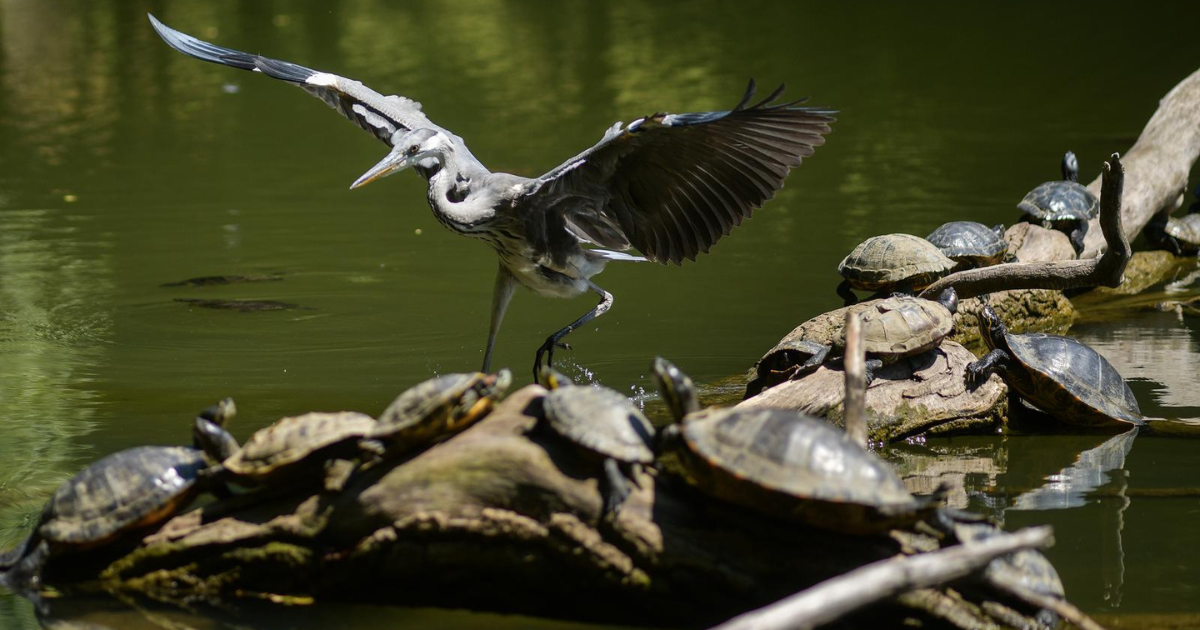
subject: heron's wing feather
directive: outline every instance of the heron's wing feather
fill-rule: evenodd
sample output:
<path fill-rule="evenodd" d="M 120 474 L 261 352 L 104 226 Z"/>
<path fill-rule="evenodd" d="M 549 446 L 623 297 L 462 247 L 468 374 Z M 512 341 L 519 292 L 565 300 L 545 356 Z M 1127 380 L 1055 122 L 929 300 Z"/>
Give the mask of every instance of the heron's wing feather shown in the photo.
<path fill-rule="evenodd" d="M 678 263 L 706 251 L 782 188 L 786 174 L 823 144 L 835 111 L 797 106 L 799 102 L 771 104 L 782 92 L 782 86 L 764 100 L 749 106 L 755 90 L 752 80 L 742 101 L 730 111 L 678 114 L 654 114 L 623 127 L 615 124 L 596 145 L 530 183 L 525 193 L 532 206 L 567 213 L 567 221 L 589 236 L 589 240 L 608 247 L 621 248 L 620 240 L 637 248 L 651 260 Z"/>
<path fill-rule="evenodd" d="M 152 15 L 148 15 L 153 26 L 162 39 L 175 50 L 201 60 L 241 69 L 260 72 L 270 77 L 294 83 L 318 98 L 362 128 L 389 144 L 395 131 L 422 128 L 440 129 L 423 114 L 420 103 L 402 96 L 384 96 L 359 82 L 336 75 L 317 71 L 292 63 L 221 47 L 201 40 L 168 27 Z"/>

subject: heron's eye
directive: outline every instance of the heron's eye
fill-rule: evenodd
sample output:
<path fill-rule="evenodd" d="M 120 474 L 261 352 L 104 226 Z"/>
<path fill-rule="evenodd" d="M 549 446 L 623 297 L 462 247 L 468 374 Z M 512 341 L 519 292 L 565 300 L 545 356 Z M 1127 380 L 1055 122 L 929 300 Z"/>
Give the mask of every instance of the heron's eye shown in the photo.
<path fill-rule="evenodd" d="M 407 152 L 409 156 L 417 154 L 419 148 L 417 145 L 414 145 L 410 146 Z"/>

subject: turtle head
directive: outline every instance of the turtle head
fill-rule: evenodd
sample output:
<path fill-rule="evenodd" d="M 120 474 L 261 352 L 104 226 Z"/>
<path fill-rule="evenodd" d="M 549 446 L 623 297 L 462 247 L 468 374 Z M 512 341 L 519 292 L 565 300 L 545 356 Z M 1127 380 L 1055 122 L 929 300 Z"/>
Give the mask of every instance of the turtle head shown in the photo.
<path fill-rule="evenodd" d="M 236 414 L 236 407 L 232 398 L 226 398 L 201 412 L 194 420 L 193 429 L 193 447 L 202 451 L 216 462 L 221 462 L 227 459 L 237 451 L 239 446 L 236 440 L 225 428 L 226 424 L 231 421 Z"/>
<path fill-rule="evenodd" d="M 952 314 L 957 314 L 958 298 L 957 293 L 954 287 L 949 287 L 942 292 L 938 297 L 936 301 L 947 309 Z"/>
<path fill-rule="evenodd" d="M 985 303 L 979 314 L 979 324 L 981 336 L 989 349 L 996 349 L 1004 345 L 1003 340 L 1007 332 L 1005 325 L 991 305 Z"/>
<path fill-rule="evenodd" d="M 673 417 L 678 421 L 688 414 L 698 411 L 700 407 L 695 386 L 692 380 L 672 363 L 660 357 L 656 357 L 651 365 L 659 390 Z"/>
<path fill-rule="evenodd" d="M 1062 174 L 1064 180 L 1074 182 L 1078 182 L 1078 162 L 1075 154 L 1071 151 L 1067 151 L 1064 156 L 1061 166 Z"/>

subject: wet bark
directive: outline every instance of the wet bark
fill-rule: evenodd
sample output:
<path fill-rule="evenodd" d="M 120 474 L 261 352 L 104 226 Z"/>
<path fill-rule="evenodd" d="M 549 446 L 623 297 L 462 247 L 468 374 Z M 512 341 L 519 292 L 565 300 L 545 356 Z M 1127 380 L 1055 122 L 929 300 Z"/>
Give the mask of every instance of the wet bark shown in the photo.
<path fill-rule="evenodd" d="M 638 471 L 638 485 L 615 518 L 604 518 L 598 484 L 602 466 L 584 457 L 571 446 L 539 431 L 533 414 L 544 390 L 532 385 L 512 395 L 478 425 L 410 459 L 352 476 L 339 491 L 320 481 L 285 486 L 293 495 L 246 494 L 177 516 L 99 573 L 102 587 L 174 602 L 224 602 L 244 596 L 299 604 L 317 598 L 492 610 L 627 624 L 684 627 L 707 626 L 871 562 L 952 544 L 933 535 L 911 532 L 869 538 L 825 531 L 759 515 L 708 498 L 666 471 Z M 858 613 L 861 623 L 899 625 L 904 618 L 927 621 L 946 612 L 920 600 L 895 599 Z M 994 627 L 990 602 L 962 599 L 953 609 L 967 627 Z M 46 574 L 53 584 L 56 566 L 85 566 L 87 554 L 53 558 Z"/>

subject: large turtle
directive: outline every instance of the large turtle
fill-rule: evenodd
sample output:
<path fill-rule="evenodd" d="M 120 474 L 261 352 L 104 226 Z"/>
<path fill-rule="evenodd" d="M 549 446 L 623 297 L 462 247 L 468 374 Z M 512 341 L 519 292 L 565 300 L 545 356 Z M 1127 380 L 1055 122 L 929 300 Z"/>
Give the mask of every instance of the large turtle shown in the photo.
<path fill-rule="evenodd" d="M 579 451 L 589 457 L 602 460 L 603 470 L 601 489 L 605 514 L 615 514 L 631 491 L 630 484 L 632 473 L 626 471 L 636 465 L 645 465 L 654 461 L 655 430 L 643 413 L 624 395 L 614 390 L 599 386 L 577 386 L 563 375 L 549 368 L 543 368 L 539 380 L 550 391 L 542 401 L 542 415 L 545 425 L 550 431 L 576 445 Z"/>
<path fill-rule="evenodd" d="M 690 379 L 668 361 L 657 357 L 652 368 L 666 404 L 678 421 L 660 431 L 660 450 L 677 453 L 687 480 L 711 496 L 765 513 L 793 519 L 830 530 L 862 534 L 880 534 L 892 528 L 910 526 L 935 514 L 937 499 L 913 497 L 889 465 L 821 419 L 794 412 L 776 409 L 699 409 L 695 388 Z"/>
<path fill-rule="evenodd" d="M 954 221 L 945 223 L 926 236 L 926 240 L 937 247 L 948 257 L 957 263 L 956 270 L 994 265 L 1003 261 L 1008 251 L 1008 244 L 1004 237 L 1004 225 L 997 225 L 990 228 L 981 223 L 970 221 Z"/>
<path fill-rule="evenodd" d="M 883 366 L 903 358 L 915 356 L 936 348 L 954 330 L 954 314 L 957 308 L 957 293 L 952 287 L 942 292 L 937 301 L 910 296 L 899 296 L 862 303 L 848 308 L 858 313 L 862 323 L 864 349 L 867 355 L 866 376 L 868 385 L 873 381 L 875 372 Z M 844 317 L 834 320 L 838 328 L 832 335 L 832 344 L 823 344 L 816 340 L 788 338 L 766 353 L 755 366 L 745 394 L 748 398 L 785 381 L 802 378 L 821 365 L 841 358 L 845 349 Z"/>
<path fill-rule="evenodd" d="M 1017 207 L 1024 212 L 1026 220 L 1050 229 L 1056 229 L 1067 233 L 1077 254 L 1082 252 L 1090 220 L 1098 216 L 1100 202 L 1087 188 L 1078 183 L 1078 163 L 1074 152 L 1067 151 L 1061 165 L 1063 180 L 1046 182 L 1027 193 Z"/>
<path fill-rule="evenodd" d="M 872 237 L 861 243 L 839 263 L 838 270 L 845 280 L 838 285 L 837 292 L 848 306 L 858 301 L 851 289 L 873 291 L 879 294 L 898 293 L 910 293 L 925 287 L 952 270 L 956 263 L 945 255 L 934 245 L 922 238 L 907 234 L 896 233 Z"/>
<path fill-rule="evenodd" d="M 1129 425 L 1144 425 L 1144 420 L 1136 399 L 1125 380 L 1107 360 L 1093 349 L 1077 339 L 1042 333 L 1010 334 L 999 317 L 990 305 L 985 305 L 980 314 L 980 333 L 991 352 L 981 359 L 968 365 L 965 373 L 969 382 L 982 382 L 992 372 L 999 374 L 1013 391 L 1035 406 L 1067 423 L 1084 426 L 1127 429 Z"/>
<path fill-rule="evenodd" d="M 123 450 L 105 457 L 85 467 L 56 490 L 47 503 L 33 532 L 14 548 L 0 555 L 0 570 L 16 569 L 27 580 L 37 580 L 42 564 L 49 555 L 94 548 L 114 540 L 125 533 L 159 524 L 179 511 L 209 484 L 211 478 L 205 474 L 211 463 L 205 450 L 222 453 L 222 445 L 205 442 L 208 432 L 198 429 L 193 433 L 200 442 L 192 447 L 170 446 L 142 446 Z M 202 413 L 194 422 L 222 426 L 236 414 L 236 408 L 231 399 L 226 399 Z"/>

